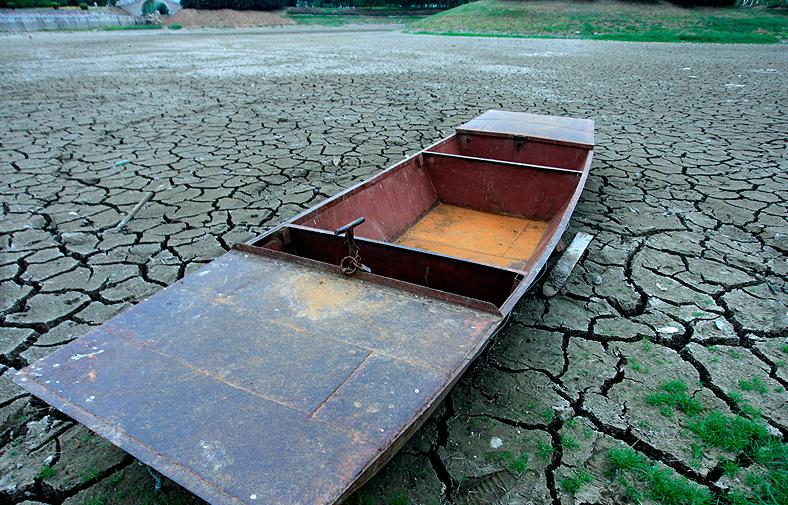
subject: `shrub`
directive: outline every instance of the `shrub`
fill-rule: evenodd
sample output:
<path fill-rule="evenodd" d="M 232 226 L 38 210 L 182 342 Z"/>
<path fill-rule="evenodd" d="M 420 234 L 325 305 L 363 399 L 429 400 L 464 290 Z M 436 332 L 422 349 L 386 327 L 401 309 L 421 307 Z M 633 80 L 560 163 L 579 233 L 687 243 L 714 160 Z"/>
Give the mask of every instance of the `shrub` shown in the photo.
<path fill-rule="evenodd" d="M 51 2 L 50 5 L 50 7 L 57 10 L 60 6 L 60 3 L 58 2 Z"/>
<path fill-rule="evenodd" d="M 82 10 L 88 10 L 88 4 L 84 2 L 83 2 L 79 4 L 79 8 Z"/>
<path fill-rule="evenodd" d="M 167 6 L 162 2 L 158 0 L 146 0 L 142 6 L 142 15 L 148 15 L 157 12 L 161 14 L 169 14 L 169 10 Z"/>
<path fill-rule="evenodd" d="M 182 25 L 181 25 L 177 23 L 174 23 L 168 26 L 172 30 L 178 30 L 182 28 Z"/>

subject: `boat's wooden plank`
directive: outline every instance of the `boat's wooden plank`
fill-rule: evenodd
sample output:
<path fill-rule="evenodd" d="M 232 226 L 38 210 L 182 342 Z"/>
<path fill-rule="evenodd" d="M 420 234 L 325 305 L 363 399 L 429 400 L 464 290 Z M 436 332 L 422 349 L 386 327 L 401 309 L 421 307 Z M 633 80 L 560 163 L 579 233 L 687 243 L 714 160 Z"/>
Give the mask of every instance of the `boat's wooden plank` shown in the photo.
<path fill-rule="evenodd" d="M 538 139 L 575 146 L 592 148 L 594 144 L 594 124 L 593 120 L 531 114 L 531 113 L 490 110 L 457 128 L 457 132 L 493 135 L 497 135 Z"/>
<path fill-rule="evenodd" d="M 357 482 L 428 410 L 480 350 L 503 316 L 295 263 L 234 250 L 19 373 L 15 378 L 25 388 L 212 503 L 333 503 Z"/>

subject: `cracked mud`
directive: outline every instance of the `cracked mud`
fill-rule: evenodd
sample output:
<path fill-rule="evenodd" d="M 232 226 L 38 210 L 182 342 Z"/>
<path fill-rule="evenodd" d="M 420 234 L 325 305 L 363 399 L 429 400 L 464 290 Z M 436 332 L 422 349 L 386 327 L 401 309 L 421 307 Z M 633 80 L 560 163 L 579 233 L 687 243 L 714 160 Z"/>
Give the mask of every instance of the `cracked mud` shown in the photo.
<path fill-rule="evenodd" d="M 782 46 L 729 46 L 433 37 L 377 32 L 314 32 L 306 33 L 93 33 L 12 35 L 1 38 L 0 202 L 0 504 L 197 503 L 198 499 L 13 385 L 11 374 L 243 241 L 450 133 L 453 127 L 491 107 L 597 119 L 597 147 L 591 176 L 569 229 L 597 235 L 560 295 L 546 300 L 537 288 L 517 306 L 511 322 L 408 445 L 350 501 L 358 503 L 612 504 L 644 499 L 660 503 L 648 483 L 613 469 L 611 454 L 631 447 L 657 469 L 710 496 L 758 492 L 749 475 L 767 475 L 769 463 L 736 445 L 709 439 L 704 423 L 734 418 L 762 426 L 761 440 L 784 441 L 788 431 L 786 286 L 786 102 L 788 55 Z M 116 226 L 149 192 L 153 196 L 122 230 Z"/>

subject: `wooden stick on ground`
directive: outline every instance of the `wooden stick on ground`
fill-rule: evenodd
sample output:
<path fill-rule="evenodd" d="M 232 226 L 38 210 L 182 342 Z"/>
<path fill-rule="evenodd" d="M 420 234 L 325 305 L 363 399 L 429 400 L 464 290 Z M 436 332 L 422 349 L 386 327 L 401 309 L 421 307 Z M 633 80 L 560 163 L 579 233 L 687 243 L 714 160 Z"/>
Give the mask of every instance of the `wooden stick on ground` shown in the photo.
<path fill-rule="evenodd" d="M 153 192 L 146 192 L 141 200 L 135 206 L 118 224 L 115 229 L 118 231 L 122 230 L 126 225 L 141 209 L 148 201 L 150 201 L 153 195 Z"/>

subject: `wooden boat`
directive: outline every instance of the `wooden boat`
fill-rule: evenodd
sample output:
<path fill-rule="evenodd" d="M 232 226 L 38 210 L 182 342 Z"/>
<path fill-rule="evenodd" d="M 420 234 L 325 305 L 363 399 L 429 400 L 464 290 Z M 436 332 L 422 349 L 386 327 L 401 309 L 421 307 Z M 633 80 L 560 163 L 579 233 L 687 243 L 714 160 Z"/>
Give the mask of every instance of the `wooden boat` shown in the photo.
<path fill-rule="evenodd" d="M 484 347 L 537 276 L 563 233 L 588 176 L 593 150 L 593 121 L 499 111 L 490 111 L 464 125 L 451 136 L 228 253 L 15 375 L 21 386 L 211 503 L 329 504 L 342 501 L 373 475 L 419 427 Z"/>

